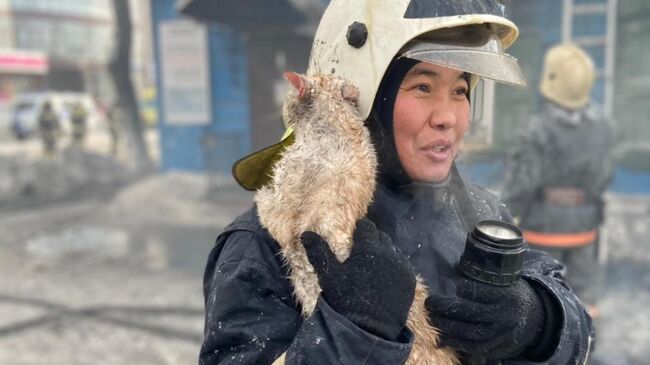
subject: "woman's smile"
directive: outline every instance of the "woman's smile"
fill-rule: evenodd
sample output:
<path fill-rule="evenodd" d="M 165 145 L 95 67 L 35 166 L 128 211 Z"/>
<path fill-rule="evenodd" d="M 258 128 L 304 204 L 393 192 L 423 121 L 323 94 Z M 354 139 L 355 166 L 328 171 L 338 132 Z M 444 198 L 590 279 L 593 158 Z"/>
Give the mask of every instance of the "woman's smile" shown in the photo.
<path fill-rule="evenodd" d="M 434 162 L 444 162 L 449 159 L 453 159 L 452 148 L 452 143 L 447 140 L 440 140 L 429 143 L 422 147 L 421 151 L 425 154 L 425 156 Z"/>

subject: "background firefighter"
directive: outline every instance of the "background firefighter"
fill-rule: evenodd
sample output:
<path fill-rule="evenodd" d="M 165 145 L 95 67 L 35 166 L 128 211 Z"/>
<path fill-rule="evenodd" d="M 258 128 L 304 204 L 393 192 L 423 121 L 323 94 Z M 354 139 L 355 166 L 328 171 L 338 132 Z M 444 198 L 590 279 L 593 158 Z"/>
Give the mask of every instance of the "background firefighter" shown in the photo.
<path fill-rule="evenodd" d="M 87 122 L 88 114 L 84 106 L 80 103 L 75 103 L 72 109 L 71 117 L 72 125 L 72 132 L 73 142 L 75 145 L 82 146 L 84 142 L 87 132 Z"/>
<path fill-rule="evenodd" d="M 53 109 L 51 102 L 45 102 L 38 119 L 39 131 L 43 143 L 44 153 L 48 156 L 53 156 L 55 152 L 58 138 L 60 131 L 60 124 L 59 117 Z"/>
<path fill-rule="evenodd" d="M 404 323 L 413 293 L 414 273 L 420 274 L 430 289 L 426 304 L 431 324 L 440 329 L 442 344 L 488 364 L 584 364 L 591 341 L 590 317 L 563 281 L 561 264 L 542 252 L 531 250 L 526 253 L 521 280 L 506 289 L 465 279 L 455 268 L 464 246 L 466 235 L 476 221 L 484 219 L 510 220 L 507 210 L 492 194 L 463 180 L 453 163 L 470 123 L 469 93 L 479 76 L 518 86 L 524 82 L 516 61 L 502 51 L 513 43 L 518 33 L 516 26 L 504 17 L 502 5 L 498 1 L 440 2 L 417 0 L 333 0 L 323 16 L 314 41 L 308 75 L 335 73 L 359 88 L 358 111 L 368 127 L 379 159 L 377 186 L 367 217 L 356 222 L 351 257 L 339 263 L 323 238 L 313 232 L 302 233 L 301 242 L 323 289 L 312 314 L 303 318 L 279 245 L 262 225 L 255 207 L 236 219 L 219 237 L 208 259 L 204 279 L 206 313 L 204 339 L 200 357 L 200 364 L 403 364 L 408 358 L 414 337 Z M 286 138 L 279 143 L 239 160 L 232 169 L 236 179 L 244 188 L 256 190 L 268 183 L 273 164 L 293 138 Z M 309 189 L 309 178 L 295 189 Z M 350 156 L 327 156 L 348 160 Z M 342 193 L 332 186 L 332 194 Z"/>
<path fill-rule="evenodd" d="M 545 250 L 566 265 L 568 280 L 580 298 L 587 303 L 592 316 L 597 315 L 596 301 L 602 275 L 598 260 L 598 230 L 604 219 L 604 205 L 603 194 L 612 178 L 613 170 L 610 156 L 613 143 L 613 133 L 609 123 L 596 108 L 590 105 L 590 95 L 595 75 L 594 64 L 585 51 L 572 44 L 562 44 L 551 48 L 546 54 L 539 90 L 545 99 L 544 112 L 532 118 L 508 161 L 506 182 L 503 188 L 502 197 L 515 217 L 519 219 L 525 238 L 531 246 Z"/>

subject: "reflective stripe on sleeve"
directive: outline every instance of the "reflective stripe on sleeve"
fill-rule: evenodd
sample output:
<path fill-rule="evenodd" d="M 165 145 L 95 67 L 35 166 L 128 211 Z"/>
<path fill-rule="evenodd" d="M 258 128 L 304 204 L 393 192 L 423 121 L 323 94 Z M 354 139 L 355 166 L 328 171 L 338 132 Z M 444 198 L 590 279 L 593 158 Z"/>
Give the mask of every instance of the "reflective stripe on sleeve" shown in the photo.
<path fill-rule="evenodd" d="M 594 242 L 597 237 L 597 229 L 585 232 L 565 233 L 552 233 L 529 231 L 523 231 L 524 238 L 528 243 L 540 246 L 561 247 L 568 247 L 585 246 Z"/>

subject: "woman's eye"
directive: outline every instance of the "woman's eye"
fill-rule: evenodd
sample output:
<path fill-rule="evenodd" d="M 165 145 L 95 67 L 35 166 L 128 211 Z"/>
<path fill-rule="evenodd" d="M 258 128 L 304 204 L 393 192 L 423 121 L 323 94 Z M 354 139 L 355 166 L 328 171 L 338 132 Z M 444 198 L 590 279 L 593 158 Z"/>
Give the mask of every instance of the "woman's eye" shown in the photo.
<path fill-rule="evenodd" d="M 468 89 L 465 87 L 460 87 L 455 90 L 455 94 L 461 96 L 459 95 L 466 96 L 468 92 Z"/>
<path fill-rule="evenodd" d="M 424 84 L 420 84 L 416 86 L 416 89 L 421 92 L 427 93 L 430 92 L 430 87 L 428 85 Z"/>

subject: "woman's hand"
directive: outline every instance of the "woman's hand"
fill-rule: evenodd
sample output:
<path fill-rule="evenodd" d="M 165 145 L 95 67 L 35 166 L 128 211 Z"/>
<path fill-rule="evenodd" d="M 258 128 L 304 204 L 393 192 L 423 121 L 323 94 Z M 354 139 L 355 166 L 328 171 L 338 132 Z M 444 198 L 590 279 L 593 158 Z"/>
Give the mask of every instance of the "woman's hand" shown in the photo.
<path fill-rule="evenodd" d="M 538 342 L 544 325 L 544 306 L 537 293 L 526 280 L 522 279 L 507 287 L 502 287 L 481 283 L 473 280 L 463 279 L 457 287 L 457 296 L 453 297 L 431 295 L 425 303 L 430 315 L 430 322 L 441 331 L 441 338 L 443 345 L 451 347 L 469 355 L 492 359 L 505 359 L 517 356 Z"/>
<path fill-rule="evenodd" d="M 300 236 L 310 262 L 317 273 L 322 291 L 322 296 L 332 308 L 364 330 L 392 341 L 396 340 L 403 330 L 414 295 L 415 285 L 415 275 L 408 258 L 395 247 L 387 234 L 380 232 L 372 222 L 366 219 L 362 219 L 357 222 L 354 234 L 351 254 L 343 263 L 339 262 L 330 249 L 328 243 L 319 235 L 310 231 L 305 232 Z"/>

